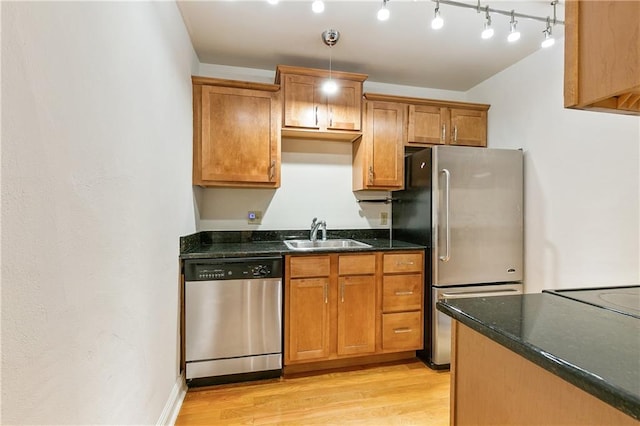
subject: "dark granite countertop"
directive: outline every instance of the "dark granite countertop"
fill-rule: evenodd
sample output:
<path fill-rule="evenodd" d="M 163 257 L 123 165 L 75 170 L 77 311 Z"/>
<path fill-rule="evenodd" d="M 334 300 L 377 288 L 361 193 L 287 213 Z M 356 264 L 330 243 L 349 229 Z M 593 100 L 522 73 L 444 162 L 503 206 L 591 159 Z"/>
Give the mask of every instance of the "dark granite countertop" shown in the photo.
<path fill-rule="evenodd" d="M 328 232 L 328 238 L 348 238 L 367 243 L 372 247 L 350 248 L 343 248 L 339 249 L 331 248 L 309 251 L 294 250 L 290 249 L 284 244 L 283 239 L 308 239 L 308 231 L 298 231 L 264 231 L 260 232 L 242 231 L 201 232 L 181 238 L 180 259 L 187 259 L 224 258 L 252 256 L 260 256 L 294 254 L 307 254 L 337 252 L 361 252 L 387 250 L 423 250 L 424 246 L 389 239 L 389 230 L 356 230 L 332 231 Z"/>
<path fill-rule="evenodd" d="M 550 293 L 438 301 L 437 308 L 455 319 L 618 409 L 635 418 L 640 420 L 640 320 L 636 318 L 599 307 L 578 302 Z"/>

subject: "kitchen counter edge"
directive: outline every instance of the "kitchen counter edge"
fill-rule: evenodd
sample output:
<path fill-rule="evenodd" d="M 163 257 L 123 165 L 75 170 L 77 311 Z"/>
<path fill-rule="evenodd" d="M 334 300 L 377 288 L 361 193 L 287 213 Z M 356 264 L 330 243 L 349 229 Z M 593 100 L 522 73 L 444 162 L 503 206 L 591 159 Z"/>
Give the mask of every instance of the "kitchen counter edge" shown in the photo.
<path fill-rule="evenodd" d="M 230 258 L 237 257 L 260 256 L 305 255 L 336 253 L 356 253 L 378 251 L 415 250 L 423 250 L 428 247 L 396 240 L 382 239 L 358 239 L 362 242 L 370 245 L 372 247 L 344 248 L 338 249 L 334 248 L 320 249 L 306 251 L 289 249 L 282 241 L 266 241 L 231 243 L 214 243 L 195 247 L 187 252 L 181 253 L 179 257 L 184 260 L 195 259 Z"/>

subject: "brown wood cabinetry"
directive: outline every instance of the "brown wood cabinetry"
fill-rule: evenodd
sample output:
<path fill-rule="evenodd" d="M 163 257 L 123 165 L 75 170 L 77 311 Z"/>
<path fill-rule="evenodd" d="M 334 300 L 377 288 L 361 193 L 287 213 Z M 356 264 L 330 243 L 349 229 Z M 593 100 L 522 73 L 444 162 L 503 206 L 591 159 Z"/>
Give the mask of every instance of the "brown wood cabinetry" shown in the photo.
<path fill-rule="evenodd" d="M 598 1 L 568 0 L 565 5 L 565 65 L 564 98 L 565 107 L 579 109 L 626 114 L 640 115 L 640 1 L 602 0 Z"/>
<path fill-rule="evenodd" d="M 338 282 L 337 343 L 337 356 L 375 353 L 376 284 L 375 269 L 376 254 L 358 254 L 350 255 L 340 254 L 338 258 Z"/>
<path fill-rule="evenodd" d="M 311 363 L 327 367 L 327 362 L 341 362 L 355 358 L 366 360 L 376 356 L 413 351 L 422 348 L 423 295 L 423 251 L 389 253 L 381 252 L 351 253 L 338 253 L 318 255 L 285 255 L 285 366 L 298 366 Z"/>
<path fill-rule="evenodd" d="M 616 425 L 639 425 L 637 420 L 505 347 L 461 323 L 453 319 L 452 324 L 451 380 L 451 425 L 481 424 L 486 425 Z"/>
<path fill-rule="evenodd" d="M 406 131 L 406 106 L 400 103 L 365 100 L 364 104 L 365 112 L 364 116 L 365 126 L 362 138 L 354 143 L 353 150 L 353 190 L 398 190 L 403 188 L 404 154 L 403 142 Z"/>
<path fill-rule="evenodd" d="M 382 308 L 382 351 L 388 351 L 421 349 L 423 345 L 423 293 L 424 289 L 423 266 L 424 259 L 423 253 L 384 253 L 383 259 Z"/>
<path fill-rule="evenodd" d="M 322 359 L 328 358 L 330 354 L 330 334 L 331 316 L 330 301 L 334 299 L 334 295 L 330 291 L 330 259 L 328 255 L 300 257 L 293 256 L 287 257 L 285 263 L 287 282 L 285 289 L 286 306 L 285 311 L 285 333 L 286 337 L 285 362 Z"/>
<path fill-rule="evenodd" d="M 329 95 L 325 94 L 322 89 L 323 84 L 329 79 L 329 71 L 280 65 L 276 69 L 276 83 L 281 85 L 283 93 L 283 119 L 282 136 L 309 138 L 325 138 L 330 139 L 352 141 L 360 137 L 362 128 L 362 90 L 363 82 L 368 77 L 363 74 L 336 72 L 331 72 L 331 79 L 335 81 L 339 89 L 335 94 Z"/>
<path fill-rule="evenodd" d="M 376 254 L 360 254 L 346 255 L 329 254 L 317 256 L 287 256 L 285 262 L 287 280 L 285 287 L 285 364 L 309 360 L 320 361 L 339 357 L 371 353 L 375 352 L 376 281 L 375 272 Z"/>
<path fill-rule="evenodd" d="M 403 105 L 406 109 L 406 120 L 403 124 L 406 128 L 402 141 L 403 146 L 416 147 L 438 145 L 453 145 L 483 147 L 487 147 L 487 113 L 490 106 L 486 104 L 481 104 L 407 97 L 366 93 L 364 97 L 368 100 L 383 102 L 391 102 L 399 105 Z"/>
<path fill-rule="evenodd" d="M 280 130 L 279 87 L 275 85 L 260 84 L 198 77 L 193 77 L 194 136 L 193 157 L 193 184 L 203 186 L 251 187 L 276 188 L 280 186 Z"/>

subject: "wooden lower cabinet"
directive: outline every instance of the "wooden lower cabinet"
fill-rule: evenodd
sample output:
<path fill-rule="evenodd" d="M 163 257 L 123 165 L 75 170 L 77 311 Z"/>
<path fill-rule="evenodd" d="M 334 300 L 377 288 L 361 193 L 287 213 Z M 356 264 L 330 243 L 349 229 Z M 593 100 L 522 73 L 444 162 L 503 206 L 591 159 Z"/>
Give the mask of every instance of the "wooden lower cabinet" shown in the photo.
<path fill-rule="evenodd" d="M 370 274 L 361 276 L 348 276 L 339 278 L 339 298 L 337 304 L 338 309 L 337 316 L 338 339 L 337 344 L 337 355 L 369 354 L 375 351 L 375 276 Z"/>
<path fill-rule="evenodd" d="M 423 251 L 396 253 L 385 259 L 385 252 L 351 253 L 336 253 L 320 255 L 285 255 L 285 331 L 284 352 L 285 366 L 313 363 L 321 364 L 328 361 L 355 358 L 367 359 L 373 356 L 413 351 L 422 348 L 423 320 Z M 387 273 L 383 272 L 390 267 L 400 269 Z"/>
<path fill-rule="evenodd" d="M 452 319 L 451 396 L 451 425 L 578 425 L 585 426 L 614 425 L 618 426 L 631 425 L 639 426 L 640 422 L 601 400 L 463 324 Z"/>
<path fill-rule="evenodd" d="M 311 278 L 291 279 L 288 288 L 288 299 L 295 301 L 290 307 L 287 317 L 294 327 L 290 329 L 288 335 L 289 339 L 288 352 L 291 361 L 328 358 L 330 349 L 329 342 L 329 313 L 328 294 L 329 280 L 327 276 L 320 278 Z"/>

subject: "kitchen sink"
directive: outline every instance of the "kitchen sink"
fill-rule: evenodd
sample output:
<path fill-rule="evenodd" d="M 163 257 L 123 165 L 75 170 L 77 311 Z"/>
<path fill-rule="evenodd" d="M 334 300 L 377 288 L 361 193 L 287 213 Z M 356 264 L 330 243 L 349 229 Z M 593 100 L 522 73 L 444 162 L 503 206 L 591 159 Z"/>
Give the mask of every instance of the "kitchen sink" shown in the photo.
<path fill-rule="evenodd" d="M 329 239 L 327 240 L 318 240 L 314 241 L 308 240 L 285 240 L 284 242 L 291 250 L 306 251 L 332 249 L 362 248 L 372 247 L 371 245 L 350 239 Z"/>

